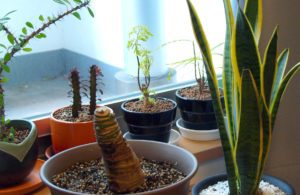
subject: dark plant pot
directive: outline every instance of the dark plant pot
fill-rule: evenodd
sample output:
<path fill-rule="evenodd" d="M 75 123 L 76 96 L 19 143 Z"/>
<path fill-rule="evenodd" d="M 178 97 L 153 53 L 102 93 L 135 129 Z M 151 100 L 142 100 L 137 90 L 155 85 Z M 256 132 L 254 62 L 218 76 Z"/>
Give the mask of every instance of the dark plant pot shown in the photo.
<path fill-rule="evenodd" d="M 11 120 L 8 126 L 21 129 L 26 128 L 31 129 L 29 134 L 22 143 L 18 144 L 8 143 L 4 142 L 0 142 L 0 186 L 6 186 L 16 184 L 22 181 L 32 170 L 36 162 L 38 155 L 37 131 L 34 123 L 30 121 L 24 120 Z"/>
<path fill-rule="evenodd" d="M 136 139 L 151 140 L 165 142 L 167 143 L 169 140 L 171 127 L 176 115 L 176 111 L 177 105 L 175 101 L 169 99 L 163 98 L 158 99 L 164 99 L 170 101 L 174 104 L 173 108 L 167 111 L 156 113 L 143 113 L 135 112 L 127 110 L 124 106 L 128 101 L 125 102 L 120 106 L 123 111 L 124 119 L 127 124 L 128 128 L 130 134 L 129 134 L 132 139 Z M 139 99 L 129 100 L 132 101 L 136 101 Z"/>
<path fill-rule="evenodd" d="M 195 100 L 189 99 L 185 97 L 180 96 L 179 91 L 180 89 L 176 91 L 176 101 L 178 105 L 182 119 L 183 126 L 189 129 L 198 130 L 206 130 L 217 129 L 218 127 L 213 107 L 212 100 Z M 223 96 L 221 100 L 223 104 L 224 99 Z"/>
<path fill-rule="evenodd" d="M 199 195 L 200 192 L 208 187 L 217 183 L 217 182 L 227 180 L 227 175 L 225 174 L 219 174 L 221 175 L 217 175 L 209 177 L 201 181 L 192 187 L 192 195 Z M 292 186 L 291 186 L 286 182 L 278 178 L 268 175 L 264 175 L 262 176 L 262 180 L 263 180 L 278 187 L 279 188 L 288 195 L 294 195 L 295 193 L 295 192 Z"/>

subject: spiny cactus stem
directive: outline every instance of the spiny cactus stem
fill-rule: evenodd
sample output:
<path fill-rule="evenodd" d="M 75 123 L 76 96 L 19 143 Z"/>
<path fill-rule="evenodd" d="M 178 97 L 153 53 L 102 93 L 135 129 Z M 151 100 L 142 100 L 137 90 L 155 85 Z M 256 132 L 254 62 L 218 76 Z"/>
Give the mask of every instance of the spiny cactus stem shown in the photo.
<path fill-rule="evenodd" d="M 96 65 L 92 65 L 90 69 L 90 110 L 89 108 L 90 115 L 93 115 L 96 108 L 96 99 L 97 83 L 97 76 L 99 75 L 99 71 L 100 71 L 98 67 Z"/>
<path fill-rule="evenodd" d="M 72 113 L 72 115 L 74 118 L 78 117 L 79 111 L 80 109 L 81 111 L 81 100 L 80 89 L 80 85 L 79 72 L 75 69 L 73 69 L 70 76 L 72 89 L 73 95 Z"/>

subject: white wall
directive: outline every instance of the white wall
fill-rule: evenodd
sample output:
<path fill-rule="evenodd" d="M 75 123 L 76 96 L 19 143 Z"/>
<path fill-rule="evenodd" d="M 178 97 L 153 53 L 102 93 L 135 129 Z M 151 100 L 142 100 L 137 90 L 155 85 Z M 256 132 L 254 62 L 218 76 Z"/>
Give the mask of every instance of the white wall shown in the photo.
<path fill-rule="evenodd" d="M 45 16 L 51 15 L 57 13 L 58 8 L 58 4 L 54 2 L 49 0 L 45 1 L 35 0 L 26 1 L 22 0 L 12 0 L 8 1 L 1 1 L 0 17 L 4 16 L 8 12 L 13 10 L 17 10 L 16 12 L 10 15 L 11 19 L 7 24 L 12 32 L 17 34 L 21 34 L 21 29 L 25 26 L 25 22 L 29 21 L 33 23 L 37 27 L 41 25 L 41 23 L 38 19 L 39 15 L 41 14 Z M 34 40 L 27 46 L 33 48 L 33 53 L 59 49 L 63 47 L 62 40 L 62 27 L 59 23 L 53 26 L 46 31 L 47 38 L 42 40 Z M 1 33 L 1 42 L 6 41 L 6 37 Z"/>
<path fill-rule="evenodd" d="M 299 123 L 300 115 L 300 72 L 293 80 L 292 80 L 283 97 L 280 105 L 273 135 L 273 141 L 270 153 L 270 157 L 266 171 L 271 174 L 278 176 L 286 180 L 294 186 L 298 194 L 300 191 L 300 138 L 300 127 Z M 264 48 L 275 26 L 279 23 L 279 35 L 278 41 L 279 49 L 290 48 L 290 57 L 287 69 L 288 70 L 296 63 L 300 61 L 300 28 L 299 17 L 300 1 L 296 0 L 283 1 L 281 0 L 268 0 L 264 2 L 264 19 L 261 49 Z"/>

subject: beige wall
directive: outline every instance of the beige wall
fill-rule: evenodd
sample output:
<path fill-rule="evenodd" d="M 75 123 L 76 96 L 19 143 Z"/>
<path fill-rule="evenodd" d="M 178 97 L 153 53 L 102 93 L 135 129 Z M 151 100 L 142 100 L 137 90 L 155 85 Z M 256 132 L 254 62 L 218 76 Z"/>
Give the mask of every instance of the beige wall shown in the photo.
<path fill-rule="evenodd" d="M 266 172 L 284 179 L 286 180 L 294 186 L 297 192 L 300 192 L 300 127 L 299 123 L 300 121 L 300 73 L 298 73 L 289 86 L 281 102 L 273 135 L 273 141 L 270 153 L 270 157 L 267 165 Z M 300 61 L 300 0 L 264 0 L 264 14 L 263 33 L 261 39 L 262 47 L 263 49 L 277 23 L 279 26 L 279 47 L 280 51 L 285 48 L 290 48 L 290 57 L 289 64 L 287 68 L 289 70 L 291 66 Z"/>

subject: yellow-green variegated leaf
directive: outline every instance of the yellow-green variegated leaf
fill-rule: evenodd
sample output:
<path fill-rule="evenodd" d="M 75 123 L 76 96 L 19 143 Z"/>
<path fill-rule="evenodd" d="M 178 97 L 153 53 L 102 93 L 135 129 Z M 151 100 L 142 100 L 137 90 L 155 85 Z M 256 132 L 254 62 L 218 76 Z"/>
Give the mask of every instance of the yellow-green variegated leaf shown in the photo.
<path fill-rule="evenodd" d="M 245 69 L 242 74 L 242 80 L 241 103 L 241 112 L 239 122 L 238 138 L 236 148 L 236 157 L 240 178 L 240 194 L 256 194 L 258 180 L 261 160 L 262 156 L 263 134 L 262 123 L 262 119 L 260 110 L 260 106 L 259 93 L 250 69 Z"/>
<path fill-rule="evenodd" d="M 275 79 L 277 72 L 277 42 L 278 36 L 277 31 L 277 27 L 276 27 L 267 46 L 264 56 L 264 61 L 262 69 L 263 69 L 262 74 L 262 96 L 264 97 L 267 107 L 268 105 L 269 108 L 271 99 L 273 84 L 275 83 Z"/>
<path fill-rule="evenodd" d="M 232 139 L 232 140 L 236 140 L 236 132 L 235 127 L 233 110 L 234 108 L 234 84 L 232 71 L 231 54 L 231 41 L 232 31 L 234 27 L 234 20 L 233 13 L 230 0 L 223 0 L 224 7 L 226 19 L 226 32 L 224 49 L 224 53 L 223 58 L 224 56 L 223 65 L 223 72 L 222 77 L 223 75 L 222 83 L 223 81 L 224 98 L 226 113 L 228 124 L 228 130 L 231 135 Z M 234 148 L 234 141 L 232 141 Z"/>
<path fill-rule="evenodd" d="M 277 71 L 275 77 L 275 81 L 273 85 L 272 93 L 271 98 L 271 102 L 273 102 L 275 94 L 276 94 L 279 88 L 280 83 L 282 80 L 285 70 L 286 66 L 288 61 L 289 51 L 290 50 L 286 49 L 279 55 L 277 62 Z"/>
<path fill-rule="evenodd" d="M 261 64 L 260 57 L 257 45 L 254 37 L 253 32 L 247 19 L 242 10 L 238 8 L 237 19 L 235 29 L 233 32 L 232 42 L 232 57 L 233 69 L 236 81 L 240 89 L 240 75 L 244 69 L 248 69 L 250 70 L 254 78 L 256 85 L 260 92 L 260 72 Z"/>
<path fill-rule="evenodd" d="M 200 48 L 205 66 L 207 77 L 208 82 L 211 93 L 212 99 L 215 115 L 217 119 L 220 135 L 221 140 L 223 148 L 224 156 L 226 163 L 226 167 L 230 189 L 230 194 L 237 194 L 237 182 L 236 184 L 237 176 L 237 169 L 233 155 L 233 147 L 228 135 L 226 131 L 220 97 L 217 79 L 213 64 L 211 53 L 203 28 L 197 13 L 192 3 L 188 0 L 187 1 L 191 20 L 195 37 Z"/>
<path fill-rule="evenodd" d="M 274 96 L 274 100 L 272 102 L 270 112 L 271 112 L 271 116 L 272 128 L 273 130 L 275 119 L 276 121 L 276 117 L 279 105 L 281 98 L 285 91 L 288 84 L 295 74 L 299 71 L 300 71 L 300 63 L 298 63 L 289 71 L 283 79 L 280 84 L 277 92 Z"/>
<path fill-rule="evenodd" d="M 245 4 L 245 8 L 244 11 L 250 23 L 255 36 L 256 41 L 258 44 L 260 36 L 262 27 L 262 0 L 246 0 Z"/>

